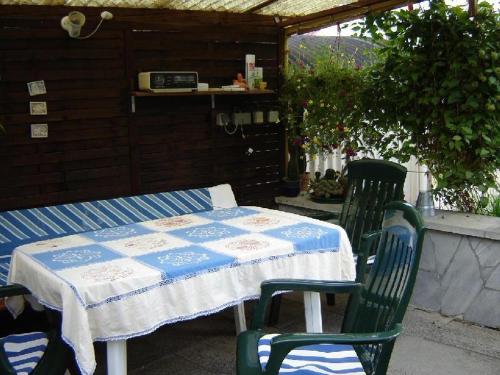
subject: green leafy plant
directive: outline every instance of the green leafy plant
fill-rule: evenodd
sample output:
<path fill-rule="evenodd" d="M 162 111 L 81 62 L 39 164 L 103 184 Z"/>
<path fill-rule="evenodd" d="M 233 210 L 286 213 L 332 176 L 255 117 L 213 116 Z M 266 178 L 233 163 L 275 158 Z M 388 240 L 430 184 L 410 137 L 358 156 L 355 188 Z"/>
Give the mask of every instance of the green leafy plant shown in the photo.
<path fill-rule="evenodd" d="M 491 199 L 491 209 L 490 213 L 492 217 L 493 216 L 500 217 L 500 196 L 498 195 Z"/>
<path fill-rule="evenodd" d="M 313 65 L 309 66 L 302 64 L 290 66 L 281 92 L 281 99 L 286 115 L 287 130 L 289 137 L 295 145 L 300 145 L 307 153 L 316 154 L 339 149 L 348 156 L 352 156 L 363 147 L 360 135 L 362 128 L 362 114 L 358 104 L 366 81 L 364 70 L 355 64 L 354 59 L 347 58 L 343 53 L 333 48 L 328 48 L 318 53 Z"/>
<path fill-rule="evenodd" d="M 377 50 L 379 60 L 371 69 L 368 88 L 363 96 L 363 106 L 366 118 L 370 125 L 364 133 L 364 139 L 382 154 L 385 159 L 393 157 L 406 162 L 413 154 L 419 162 L 428 166 L 437 183 L 435 191 L 445 202 L 466 211 L 474 211 L 474 195 L 486 193 L 488 189 L 497 185 L 495 175 L 500 165 L 500 128 L 499 124 L 500 96 L 500 29 L 499 16 L 488 3 L 479 3 L 477 16 L 470 18 L 465 10 L 458 7 L 449 7 L 440 0 L 431 2 L 428 10 L 388 12 L 367 18 L 360 28 L 360 36 L 368 36 L 381 46 Z"/>
<path fill-rule="evenodd" d="M 310 182 L 309 190 L 312 197 L 323 199 L 329 199 L 335 197 L 343 196 L 347 185 L 347 178 L 339 172 L 332 169 L 327 169 L 323 178 L 321 178 L 321 173 L 316 171 L 315 176 L 315 180 Z"/>

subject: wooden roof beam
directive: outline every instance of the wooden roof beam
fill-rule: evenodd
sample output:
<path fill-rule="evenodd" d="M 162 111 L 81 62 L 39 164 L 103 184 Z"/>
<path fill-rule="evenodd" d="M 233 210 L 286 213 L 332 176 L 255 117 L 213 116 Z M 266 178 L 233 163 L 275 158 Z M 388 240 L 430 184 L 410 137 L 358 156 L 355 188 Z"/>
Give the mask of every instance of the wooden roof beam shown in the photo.
<path fill-rule="evenodd" d="M 255 6 L 244 11 L 244 13 L 253 13 L 270 5 L 279 1 L 280 0 L 267 0 Z"/>

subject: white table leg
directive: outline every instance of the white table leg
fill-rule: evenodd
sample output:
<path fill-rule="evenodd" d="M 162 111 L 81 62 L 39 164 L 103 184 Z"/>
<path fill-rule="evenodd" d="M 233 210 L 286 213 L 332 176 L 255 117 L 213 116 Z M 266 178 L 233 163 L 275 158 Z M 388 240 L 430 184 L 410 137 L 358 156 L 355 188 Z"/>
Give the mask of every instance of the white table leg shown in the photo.
<path fill-rule="evenodd" d="M 245 312 L 244 308 L 244 304 L 243 302 L 233 307 L 235 308 L 234 309 L 234 315 L 235 319 L 236 333 L 237 335 L 242 332 L 247 330 L 246 323 Z"/>
<path fill-rule="evenodd" d="M 305 313 L 306 327 L 306 331 L 310 333 L 323 333 L 322 322 L 321 305 L 320 294 L 316 292 L 304 292 L 304 303 Z"/>
<path fill-rule="evenodd" d="M 115 341 L 107 341 L 107 375 L 127 375 L 127 351 L 126 340 L 117 340 Z"/>

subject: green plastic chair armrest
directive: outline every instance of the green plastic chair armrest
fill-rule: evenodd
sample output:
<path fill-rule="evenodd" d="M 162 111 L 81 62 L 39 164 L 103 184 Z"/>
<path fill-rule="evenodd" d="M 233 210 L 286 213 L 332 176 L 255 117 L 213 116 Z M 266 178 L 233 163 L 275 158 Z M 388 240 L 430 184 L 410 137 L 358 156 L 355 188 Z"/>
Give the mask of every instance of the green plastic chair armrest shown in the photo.
<path fill-rule="evenodd" d="M 298 347 L 320 344 L 345 344 L 350 345 L 379 344 L 389 342 L 394 340 L 399 336 L 402 331 L 402 324 L 396 324 L 394 329 L 389 331 L 369 333 L 335 334 L 285 334 L 277 336 L 271 340 L 271 350 L 269 360 L 266 366 L 266 374 L 278 374 L 279 370 L 284 359 L 290 351 Z"/>
<path fill-rule="evenodd" d="M 361 289 L 362 284 L 352 281 L 336 281 L 289 279 L 275 279 L 264 281 L 261 285 L 261 296 L 258 303 L 255 307 L 252 320 L 251 329 L 258 329 L 263 327 L 267 309 L 267 307 L 274 293 L 282 291 L 298 291 L 321 292 L 334 293 L 338 294 L 347 293 L 354 293 Z"/>
<path fill-rule="evenodd" d="M 0 288 L 0 298 L 1 298 L 20 295 L 31 294 L 29 290 L 22 286 L 17 284 L 12 284 L 14 285 L 9 285 L 1 287 Z"/>

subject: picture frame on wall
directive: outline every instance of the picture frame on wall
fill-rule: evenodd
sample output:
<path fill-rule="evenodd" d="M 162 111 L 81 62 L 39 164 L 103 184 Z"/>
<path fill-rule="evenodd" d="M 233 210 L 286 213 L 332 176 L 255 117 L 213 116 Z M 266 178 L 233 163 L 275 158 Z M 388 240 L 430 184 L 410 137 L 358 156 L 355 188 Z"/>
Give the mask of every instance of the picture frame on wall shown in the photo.
<path fill-rule="evenodd" d="M 45 102 L 30 102 L 30 114 L 33 115 L 47 115 L 47 103 Z"/>
<path fill-rule="evenodd" d="M 46 88 L 44 80 L 38 80 L 40 81 L 36 81 L 28 82 L 27 85 L 30 97 L 31 96 L 33 96 L 46 94 Z"/>

